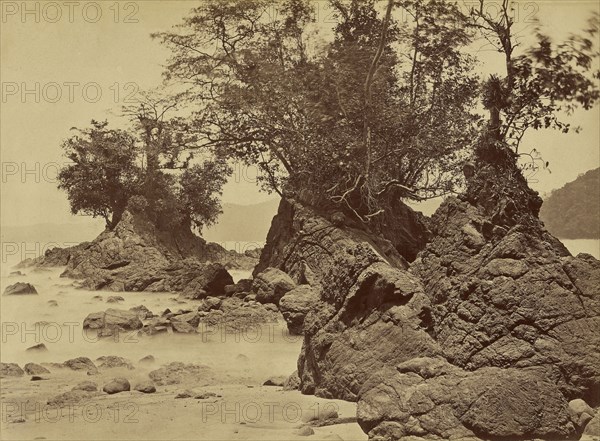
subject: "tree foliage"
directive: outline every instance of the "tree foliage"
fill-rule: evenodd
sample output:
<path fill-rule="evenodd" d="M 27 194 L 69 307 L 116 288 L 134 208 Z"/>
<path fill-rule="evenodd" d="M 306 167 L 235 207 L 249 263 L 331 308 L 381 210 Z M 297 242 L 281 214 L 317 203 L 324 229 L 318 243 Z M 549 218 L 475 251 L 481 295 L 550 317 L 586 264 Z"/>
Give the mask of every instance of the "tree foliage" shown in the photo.
<path fill-rule="evenodd" d="M 125 109 L 133 124 L 129 130 L 108 129 L 106 122 L 92 122 L 91 128 L 79 130 L 79 134 L 67 139 L 63 144 L 66 155 L 73 162 L 59 172 L 59 187 L 67 192 L 72 212 L 104 217 L 108 228 L 115 228 L 125 209 L 142 214 L 160 229 L 166 230 L 178 226 L 194 226 L 199 229 L 214 222 L 221 212 L 220 198 L 223 186 L 231 172 L 226 160 L 215 157 L 198 145 L 189 125 L 184 119 L 177 117 L 168 118 L 167 113 L 174 108 L 173 100 L 146 94 L 141 96 L 138 105 Z"/>
<path fill-rule="evenodd" d="M 90 128 L 79 130 L 77 134 L 63 142 L 62 146 L 68 159 L 72 161 L 72 165 L 63 168 L 58 174 L 59 188 L 66 191 L 73 214 L 81 214 L 104 218 L 108 227 L 114 227 L 118 222 L 127 204 L 128 199 L 135 193 L 138 184 L 139 172 L 134 160 L 138 154 L 139 148 L 134 137 L 127 131 L 108 129 L 106 122 L 92 121 Z"/>
<path fill-rule="evenodd" d="M 175 31 L 154 35 L 172 50 L 166 77 L 186 82 L 192 90 L 191 98 L 198 106 L 195 116 L 196 128 L 207 144 L 213 145 L 227 156 L 258 165 L 263 171 L 262 182 L 268 190 L 280 192 L 307 192 L 345 205 L 364 221 L 379 211 L 381 201 L 392 188 L 408 197 L 417 198 L 436 195 L 451 190 L 456 183 L 458 160 L 474 129 L 475 116 L 471 111 L 479 87 L 472 70 L 472 59 L 459 50 L 469 41 L 467 30 L 457 24 L 465 20 L 458 9 L 444 1 L 404 1 L 400 4 L 416 17 L 415 25 L 399 23 L 392 17 L 393 1 L 382 15 L 375 1 L 331 1 L 339 20 L 328 40 L 317 38 L 312 3 L 300 0 L 283 1 L 207 1 L 193 11 Z"/>
<path fill-rule="evenodd" d="M 511 12 L 511 0 L 502 0 L 500 15 L 493 17 L 484 12 L 484 0 L 479 0 L 479 8 L 473 9 L 471 14 L 474 19 L 474 25 L 504 56 L 506 70 L 503 76 L 493 76 L 485 82 L 483 103 L 490 112 L 490 129 L 496 141 L 511 148 L 515 155 L 519 154 L 519 147 L 525 133 L 530 129 L 552 128 L 567 134 L 571 125 L 563 121 L 566 115 L 570 115 L 578 106 L 588 111 L 600 98 L 598 83 L 600 76 L 597 61 L 600 54 L 597 47 L 599 27 L 598 13 L 588 19 L 588 26 L 580 35 L 572 34 L 563 42 L 556 42 L 536 28 L 534 44 L 515 56 L 515 49 L 518 45 L 513 31 L 514 21 Z M 535 158 L 529 153 L 522 153 L 528 156 L 535 162 Z"/>

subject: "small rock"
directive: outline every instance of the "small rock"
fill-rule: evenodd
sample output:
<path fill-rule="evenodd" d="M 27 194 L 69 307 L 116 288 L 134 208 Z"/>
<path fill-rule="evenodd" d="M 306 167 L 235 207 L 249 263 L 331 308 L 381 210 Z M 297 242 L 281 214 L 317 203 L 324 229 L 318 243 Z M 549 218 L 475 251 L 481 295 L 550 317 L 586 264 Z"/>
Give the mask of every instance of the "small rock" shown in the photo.
<path fill-rule="evenodd" d="M 314 430 L 309 426 L 305 425 L 295 431 L 295 434 L 299 436 L 310 436 L 314 434 Z"/>
<path fill-rule="evenodd" d="M 30 347 L 26 349 L 26 351 L 31 352 L 47 352 L 48 350 L 44 343 L 41 343 Z"/>
<path fill-rule="evenodd" d="M 241 362 L 245 363 L 249 362 L 249 358 L 246 355 L 242 354 L 238 354 L 235 359 L 237 362 Z"/>
<path fill-rule="evenodd" d="M 153 317 L 153 313 L 145 306 L 144 305 L 140 305 L 131 308 L 128 310 L 136 312 L 141 320 L 148 319 Z"/>
<path fill-rule="evenodd" d="M 173 321 L 171 323 L 173 331 L 177 333 L 194 333 L 196 332 L 196 328 L 191 325 L 190 324 L 185 322 Z"/>
<path fill-rule="evenodd" d="M 23 276 L 26 274 L 24 274 L 20 271 L 14 271 L 9 273 L 9 277 Z"/>
<path fill-rule="evenodd" d="M 212 392 L 203 392 L 205 393 L 198 394 L 194 396 L 195 399 L 199 399 L 200 400 L 217 397 L 220 397 L 220 395 L 218 395 Z"/>
<path fill-rule="evenodd" d="M 52 307 L 56 307 L 58 306 L 58 302 L 55 300 L 50 300 L 46 303 L 48 303 L 48 306 Z"/>
<path fill-rule="evenodd" d="M 134 388 L 134 390 L 144 393 L 154 393 L 156 392 L 156 388 L 154 384 L 150 381 L 148 380 L 149 381 L 144 381 L 137 384 Z"/>
<path fill-rule="evenodd" d="M 147 355 L 139 360 L 139 363 L 142 364 L 151 364 L 155 362 L 155 358 L 151 355 Z"/>
<path fill-rule="evenodd" d="M 98 373 L 96 365 L 89 358 L 85 357 L 79 357 L 77 358 L 68 360 L 63 363 L 63 367 L 64 366 L 73 370 L 86 370 L 90 374 L 94 374 Z"/>
<path fill-rule="evenodd" d="M 90 392 L 95 392 L 99 389 L 96 383 L 91 381 L 84 381 L 77 384 L 77 385 L 72 388 L 72 391 L 78 390 Z"/>
<path fill-rule="evenodd" d="M 569 402 L 569 412 L 571 419 L 576 426 L 580 428 L 585 427 L 588 422 L 594 417 L 595 412 L 584 400 L 580 399 L 576 399 Z"/>
<path fill-rule="evenodd" d="M 222 301 L 222 300 L 216 297 L 208 297 L 202 300 L 202 302 L 198 308 L 198 311 L 201 311 L 206 312 L 220 308 Z"/>
<path fill-rule="evenodd" d="M 37 295 L 38 293 L 34 286 L 29 283 L 19 282 L 14 284 L 7 287 L 2 295 Z"/>
<path fill-rule="evenodd" d="M 96 295 L 92 297 L 92 300 L 102 301 L 103 299 L 104 298 L 100 295 Z"/>
<path fill-rule="evenodd" d="M 93 393 L 81 390 L 73 390 L 58 395 L 48 400 L 47 404 L 51 406 L 63 407 L 68 405 L 72 405 L 88 399 L 92 397 L 95 394 Z"/>
<path fill-rule="evenodd" d="M 286 391 L 297 390 L 300 388 L 300 384 L 301 382 L 298 373 L 297 369 L 296 371 L 295 371 L 287 378 L 283 385 L 284 390 Z"/>
<path fill-rule="evenodd" d="M 195 329 L 199 326 L 200 317 L 197 312 L 186 312 L 181 314 L 173 316 L 170 320 L 172 324 L 175 322 L 186 323 Z"/>
<path fill-rule="evenodd" d="M 252 284 L 252 290 L 256 295 L 256 300 L 262 303 L 273 303 L 278 304 L 281 298 L 288 292 L 295 288 L 296 285 L 289 275 L 279 269 L 270 267 L 257 275 Z"/>
<path fill-rule="evenodd" d="M 273 376 L 275 377 L 271 377 L 264 382 L 262 386 L 284 386 L 284 385 L 287 380 L 287 378 L 283 376 Z"/>
<path fill-rule="evenodd" d="M 587 439 L 592 440 L 597 440 L 600 435 L 600 412 L 595 417 L 590 420 L 585 427 L 583 434 L 582 441 Z"/>
<path fill-rule="evenodd" d="M 24 375 L 24 371 L 15 363 L 0 363 L 0 378 L 3 377 L 13 377 L 22 376 Z"/>
<path fill-rule="evenodd" d="M 44 367 L 38 364 L 34 363 L 27 363 L 24 367 L 24 372 L 30 375 L 37 375 L 50 373 L 50 371 Z"/>
<path fill-rule="evenodd" d="M 190 398 L 194 396 L 194 392 L 190 390 L 186 390 L 179 392 L 175 397 L 175 399 L 179 399 Z"/>
<path fill-rule="evenodd" d="M 134 369 L 134 367 L 130 361 L 122 357 L 116 356 L 102 356 L 98 358 L 97 357 L 96 361 L 101 363 L 97 366 L 100 368 L 105 368 L 103 369 L 112 368 L 119 368 L 124 367 L 130 370 Z"/>
<path fill-rule="evenodd" d="M 116 303 L 121 302 L 125 300 L 122 296 L 109 296 L 106 301 L 108 303 Z"/>
<path fill-rule="evenodd" d="M 31 381 L 38 381 L 47 380 L 47 378 L 43 378 L 43 377 L 35 375 L 33 375 L 30 380 Z"/>
<path fill-rule="evenodd" d="M 113 394 L 132 390 L 129 382 L 126 378 L 118 377 L 120 378 L 115 378 L 108 383 L 103 386 L 103 391 L 108 394 Z"/>

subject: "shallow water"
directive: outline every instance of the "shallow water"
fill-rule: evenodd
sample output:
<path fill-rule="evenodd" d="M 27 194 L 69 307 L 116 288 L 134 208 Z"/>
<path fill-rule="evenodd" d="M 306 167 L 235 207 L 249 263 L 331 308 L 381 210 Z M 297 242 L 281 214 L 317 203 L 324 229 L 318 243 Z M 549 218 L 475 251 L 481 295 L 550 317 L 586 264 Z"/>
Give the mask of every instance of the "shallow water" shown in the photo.
<path fill-rule="evenodd" d="M 132 332 L 124 332 L 115 337 L 98 339 L 92 331 L 84 331 L 82 325 L 88 313 L 104 311 L 108 308 L 126 309 L 143 304 L 154 313 L 159 314 L 167 308 L 176 311 L 180 309 L 196 310 L 199 301 L 180 301 L 177 293 L 168 293 L 89 291 L 75 288 L 71 279 L 59 278 L 62 268 L 42 269 L 26 268 L 20 270 L 26 275 L 7 278 L 7 273 L 14 269 L 4 267 L 0 283 L 2 293 L 6 287 L 19 281 L 33 283 L 39 295 L 1 296 L 2 346 L 1 361 L 22 364 L 30 362 L 62 362 L 68 359 L 84 356 L 93 360 L 104 355 L 115 355 L 127 358 L 134 362 L 147 355 L 153 355 L 159 364 L 175 361 L 200 363 L 229 372 L 234 375 L 243 373 L 245 377 L 260 381 L 271 375 L 288 375 L 296 369 L 296 361 L 301 348 L 301 337 L 290 336 L 283 321 L 233 334 L 228 334 L 220 327 L 205 329 L 199 334 L 173 334 L 150 336 L 140 336 Z M 48 348 L 48 352 L 36 353 L 28 352 L 24 349 L 43 342 Z M 107 303 L 106 298 L 115 295 L 121 295 L 125 300 L 118 303 Z M 234 279 L 249 277 L 249 272 L 233 271 Z M 49 300 L 55 300 L 59 306 L 49 306 Z M 98 295 L 102 296 L 102 300 L 92 299 Z M 240 364 L 240 358 L 250 362 Z"/>
<path fill-rule="evenodd" d="M 585 253 L 589 254 L 593 256 L 597 259 L 600 259 L 600 240 L 594 239 L 560 239 L 561 241 L 574 256 L 580 253 Z"/>

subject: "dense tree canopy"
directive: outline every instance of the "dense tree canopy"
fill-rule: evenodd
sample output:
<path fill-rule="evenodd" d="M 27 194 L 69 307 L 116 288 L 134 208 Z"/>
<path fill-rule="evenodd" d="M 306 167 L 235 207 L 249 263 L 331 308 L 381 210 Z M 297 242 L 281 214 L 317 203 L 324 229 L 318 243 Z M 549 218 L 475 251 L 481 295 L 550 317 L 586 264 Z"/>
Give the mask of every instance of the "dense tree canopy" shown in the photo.
<path fill-rule="evenodd" d="M 457 191 L 461 187 L 463 164 L 474 155 L 479 160 L 516 162 L 519 155 L 529 155 L 535 168 L 537 158 L 518 148 L 527 129 L 552 128 L 568 131 L 570 127 L 559 118 L 578 106 L 588 109 L 598 101 L 597 47 L 598 17 L 593 17 L 587 29 L 557 44 L 537 31 L 534 45 L 516 51 L 510 0 L 502 0 L 499 15 L 490 16 L 483 0 L 467 14 L 447 0 L 328 0 L 337 22 L 328 27 L 316 21 L 314 3 L 307 0 L 204 0 L 173 31 L 153 34 L 172 51 L 165 73 L 166 81 L 177 84 L 184 93 L 161 96 L 143 95 L 138 106 L 126 110 L 134 125 L 130 132 L 112 131 L 99 124 L 64 144 L 75 163 L 62 173 L 61 187 L 67 190 L 74 211 L 117 219 L 126 202 L 144 212 L 158 224 L 173 220 L 194 222 L 199 227 L 214 220 L 219 210 L 218 195 L 229 171 L 227 162 L 235 160 L 260 167 L 262 188 L 282 194 L 298 195 L 314 204 L 340 206 L 365 223 L 388 209 L 390 198 L 424 199 Z M 506 71 L 484 78 L 474 70 L 477 61 L 469 49 L 477 39 L 486 39 L 504 58 Z M 95 193 L 81 180 L 86 166 L 93 180 L 105 180 Z M 182 102 L 190 105 L 190 115 L 165 117 Z M 197 163 L 192 152 L 210 152 L 210 161 Z M 124 148 L 120 153 L 105 153 L 105 145 Z M 477 109 L 489 111 L 489 120 Z M 92 155 L 93 166 L 88 165 L 87 155 Z M 136 158 L 123 161 L 119 155 Z"/>
<path fill-rule="evenodd" d="M 391 188 L 401 189 L 404 195 L 415 198 L 443 193 L 451 189 L 456 181 L 458 160 L 474 133 L 476 117 L 472 112 L 479 85 L 472 71 L 472 59 L 459 50 L 469 41 L 468 32 L 458 24 L 466 19 L 455 7 L 443 1 L 405 1 L 400 3 L 416 18 L 413 23 L 400 25 L 386 11 L 382 19 L 375 1 L 330 2 L 340 19 L 328 41 L 317 38 L 311 3 L 299 0 L 266 1 L 210 1 L 195 9 L 176 32 L 156 34 L 173 52 L 168 69 L 168 78 L 187 82 L 193 89 L 192 100 L 198 104 L 195 120 L 198 133 L 228 156 L 261 166 L 265 188 L 279 192 L 306 190 L 338 202 L 343 202 L 365 220 L 378 210 L 378 202 Z"/>

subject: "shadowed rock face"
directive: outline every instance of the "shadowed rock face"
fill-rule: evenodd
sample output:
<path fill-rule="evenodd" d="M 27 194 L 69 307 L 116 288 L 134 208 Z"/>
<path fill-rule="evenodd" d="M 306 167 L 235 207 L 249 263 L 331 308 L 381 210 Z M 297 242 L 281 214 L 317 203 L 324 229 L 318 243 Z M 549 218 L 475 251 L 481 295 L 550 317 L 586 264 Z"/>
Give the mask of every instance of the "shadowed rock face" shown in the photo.
<path fill-rule="evenodd" d="M 288 273 L 296 283 L 316 285 L 321 296 L 316 306 L 307 313 L 303 323 L 304 342 L 298 365 L 301 392 L 358 401 L 358 422 L 372 440 L 427 439 L 577 439 L 583 430 L 572 418 L 568 402 L 578 397 L 597 407 L 600 382 L 600 262 L 588 255 L 572 257 L 560 242 L 545 231 L 537 216 L 541 202 L 515 168 L 497 169 L 495 165 L 482 165 L 473 178 L 464 197 L 447 199 L 430 221 L 431 241 L 410 266 L 390 242 L 346 225 L 334 224 L 320 214 L 293 201 L 283 201 L 259 265 L 276 267 Z"/>
<path fill-rule="evenodd" d="M 406 271 L 408 264 L 389 241 L 356 228 L 336 225 L 314 211 L 295 202 L 283 200 L 273 224 L 260 262 L 267 267 L 276 267 L 288 273 L 296 283 L 312 285 L 321 297 L 306 314 L 303 325 L 305 339 L 298 365 L 302 391 L 326 397 L 334 397 L 356 401 L 362 385 L 371 374 L 389 363 L 398 363 L 419 355 L 435 355 L 442 352 L 428 334 L 429 325 L 428 320 L 429 302 L 418 279 Z M 397 345 L 402 340 L 410 341 L 410 345 Z M 295 323 L 295 332 L 300 333 L 300 326 Z"/>

